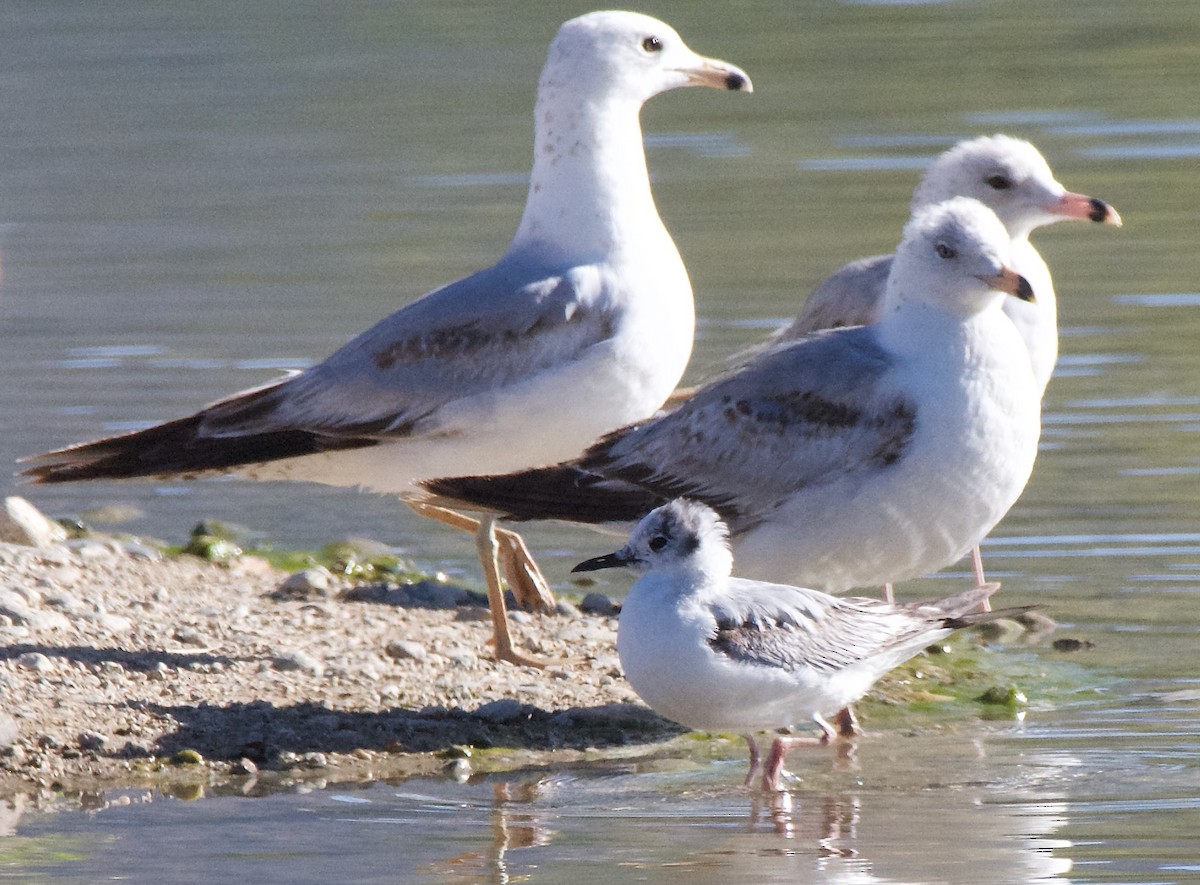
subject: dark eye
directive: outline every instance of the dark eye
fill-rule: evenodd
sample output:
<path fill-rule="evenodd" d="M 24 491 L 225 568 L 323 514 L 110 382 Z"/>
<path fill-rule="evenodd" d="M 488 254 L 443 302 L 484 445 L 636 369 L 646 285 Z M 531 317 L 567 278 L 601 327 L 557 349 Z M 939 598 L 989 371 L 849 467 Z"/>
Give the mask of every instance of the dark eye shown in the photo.
<path fill-rule="evenodd" d="M 985 183 L 992 188 L 996 190 L 1005 190 L 1011 188 L 1013 184 L 1012 180 L 1007 176 L 1000 174 L 996 174 L 985 179 Z"/>
<path fill-rule="evenodd" d="M 654 537 L 650 540 L 648 545 L 651 551 L 657 552 L 664 548 L 667 545 L 668 541 L 667 537 L 660 535 Z"/>
<path fill-rule="evenodd" d="M 641 43 L 641 48 L 648 53 L 654 53 L 662 51 L 663 47 L 662 41 L 657 36 L 646 36 Z"/>
<path fill-rule="evenodd" d="M 943 243 L 938 243 L 935 248 L 937 254 L 940 258 L 948 260 L 957 257 L 957 251 L 953 248 Z"/>

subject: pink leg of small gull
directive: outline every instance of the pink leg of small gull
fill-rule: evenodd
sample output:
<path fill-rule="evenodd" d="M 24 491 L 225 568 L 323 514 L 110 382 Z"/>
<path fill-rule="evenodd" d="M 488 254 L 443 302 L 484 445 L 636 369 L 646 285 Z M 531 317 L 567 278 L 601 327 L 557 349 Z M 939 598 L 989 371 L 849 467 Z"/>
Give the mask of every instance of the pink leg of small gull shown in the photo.
<path fill-rule="evenodd" d="M 882 592 L 884 601 L 890 603 L 894 603 L 893 583 L 889 582 L 883 585 Z"/>
<path fill-rule="evenodd" d="M 783 776 L 787 774 L 783 767 L 784 758 L 790 750 L 800 746 L 827 746 L 838 735 L 833 727 L 819 714 L 812 718 L 821 727 L 823 734 L 819 737 L 778 736 L 773 742 L 763 767 L 762 784 L 763 790 L 767 792 L 782 792 L 784 788 L 782 782 Z"/>

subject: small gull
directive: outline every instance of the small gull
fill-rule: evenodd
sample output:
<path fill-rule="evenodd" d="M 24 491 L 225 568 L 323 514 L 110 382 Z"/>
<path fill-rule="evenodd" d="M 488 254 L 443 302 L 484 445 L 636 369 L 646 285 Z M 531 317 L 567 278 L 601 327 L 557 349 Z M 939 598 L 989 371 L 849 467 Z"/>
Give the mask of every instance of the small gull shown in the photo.
<path fill-rule="evenodd" d="M 981 586 L 941 601 L 901 605 L 873 599 L 836 597 L 806 588 L 730 577 L 733 562 L 725 526 L 711 507 L 679 498 L 651 512 L 636 526 L 627 544 L 616 552 L 579 563 L 574 572 L 628 566 L 644 573 L 625 596 L 618 625 L 618 651 L 625 676 L 644 701 L 659 714 L 696 730 L 743 733 L 751 752 L 746 784 L 752 783 L 760 758 L 754 733 L 815 721 L 824 731 L 819 743 L 828 743 L 836 734 L 824 717 L 861 698 L 882 675 L 956 629 L 1013 613 L 974 611 L 998 585 Z M 763 762 L 762 785 L 766 791 L 781 791 L 784 755 L 791 748 L 814 740 L 778 735 Z"/>
<path fill-rule="evenodd" d="M 1002 308 L 1016 326 L 1026 344 L 1040 388 L 1045 391 L 1057 360 L 1058 344 L 1056 294 L 1048 267 L 1028 237 L 1037 228 L 1064 220 L 1084 220 L 1117 226 L 1123 222 L 1115 209 L 1102 200 L 1069 191 L 1058 182 L 1042 154 L 1030 142 L 1001 134 L 962 141 L 932 161 L 913 194 L 912 211 L 957 196 L 975 197 L 994 211 L 1012 236 L 1011 267 L 1028 280 L 1037 298 L 1033 303 L 1008 298 Z M 833 274 L 813 291 L 797 319 L 773 336 L 773 341 L 791 340 L 820 329 L 869 324 L 881 316 L 886 279 L 893 259 L 889 254 L 852 261 Z M 977 546 L 971 554 L 977 584 L 984 583 L 981 555 Z"/>
<path fill-rule="evenodd" d="M 632 523 L 654 507 L 681 495 L 708 503 L 728 522 L 740 569 L 747 578 L 799 584 L 837 592 L 926 575 L 957 561 L 995 526 L 1021 494 L 1033 467 L 1040 430 L 1040 391 L 1021 337 L 999 307 L 1005 292 L 1028 301 L 1034 296 L 1026 281 L 1006 266 L 1011 241 L 996 215 L 974 199 L 958 198 L 918 211 L 907 226 L 890 274 L 883 317 L 873 325 L 823 331 L 770 349 L 701 389 L 676 410 L 611 433 L 570 463 L 504 476 L 442 478 L 424 485 L 440 500 L 520 519 L 559 519 L 587 524 Z"/>
<path fill-rule="evenodd" d="M 642 14 L 610 11 L 589 13 L 564 23 L 551 44 L 539 83 L 535 109 L 534 160 L 525 210 L 510 248 L 496 264 L 408 304 L 305 372 L 225 398 L 187 417 L 145 429 L 35 456 L 26 474 L 43 483 L 145 476 L 193 476 L 229 473 L 258 480 L 301 480 L 402 495 L 418 513 L 474 533 L 488 588 L 498 658 L 536 666 L 542 663 L 513 649 L 507 626 L 497 558 L 521 601 L 552 606 L 553 598 L 517 535 L 497 530 L 490 516 L 480 520 L 410 500 L 420 480 L 454 473 L 511 471 L 569 458 L 599 435 L 654 413 L 680 379 L 690 355 L 694 332 L 694 303 L 686 269 L 655 207 L 648 178 L 639 116 L 643 102 L 667 90 L 694 85 L 749 92 L 752 84 L 741 68 L 693 53 L 670 26 Z"/>

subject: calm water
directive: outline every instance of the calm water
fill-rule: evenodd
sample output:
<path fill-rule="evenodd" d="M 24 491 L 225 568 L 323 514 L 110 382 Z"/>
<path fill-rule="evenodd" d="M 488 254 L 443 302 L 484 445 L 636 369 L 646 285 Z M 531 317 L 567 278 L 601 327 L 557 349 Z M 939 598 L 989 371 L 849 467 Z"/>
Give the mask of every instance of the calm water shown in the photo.
<path fill-rule="evenodd" d="M 473 781 L 423 781 L 264 798 L 152 799 L 91 814 L 17 815 L 0 847 L 16 879 L 187 881 L 252 877 L 257 881 L 753 881 L 1182 881 L 1200 876 L 1200 610 L 1198 264 L 1195 246 L 1200 169 L 1200 7 L 1191 2 L 827 2 L 695 4 L 674 0 L 645 8 L 673 22 L 696 49 L 744 65 L 758 88 L 752 97 L 696 90 L 659 97 L 644 114 L 657 199 L 693 275 L 701 321 L 693 379 L 794 312 L 807 290 L 844 260 L 893 248 L 920 166 L 958 137 L 1001 130 L 1035 141 L 1068 187 L 1110 200 L 1126 219 L 1122 231 L 1063 224 L 1036 237 L 1059 284 L 1064 354 L 1047 396 L 1043 452 L 1026 493 L 987 545 L 989 563 L 1014 603 L 1036 598 L 1092 648 L 1072 658 L 1068 688 L 1034 705 L 1023 722 L 975 724 L 936 738 L 877 734 L 847 768 L 815 755 L 795 764 L 805 777 L 792 808 L 754 808 L 733 762 L 587 766 Z M 0 9 L 0 461 L 175 415 L 318 358 L 413 296 L 493 261 L 511 236 L 523 202 L 534 81 L 557 23 L 589 7 L 576 3 L 263 3 L 7 2 Z M 42 508 L 60 515 L 130 504 L 138 514 L 121 528 L 178 541 L 201 515 L 237 522 L 282 547 L 305 547 L 350 534 L 380 538 L 435 566 L 474 574 L 470 546 L 383 499 L 326 489 L 213 482 L 114 484 L 24 490 Z M 535 527 L 529 535 L 553 581 L 611 542 L 568 529 Z M 1058 672 L 1064 656 L 1038 648 L 1019 653 Z M 72 861 L 41 847 L 67 845 Z"/>

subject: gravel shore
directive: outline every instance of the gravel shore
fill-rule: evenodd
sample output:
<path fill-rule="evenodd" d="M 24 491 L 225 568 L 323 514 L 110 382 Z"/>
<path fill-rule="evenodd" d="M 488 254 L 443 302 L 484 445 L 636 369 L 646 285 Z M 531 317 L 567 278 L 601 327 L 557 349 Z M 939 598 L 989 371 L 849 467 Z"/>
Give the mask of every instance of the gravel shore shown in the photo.
<path fill-rule="evenodd" d="M 240 556 L 221 566 L 190 556 L 167 557 L 133 540 L 42 538 L 43 547 L 0 542 L 0 797 L 31 788 L 59 791 L 152 781 L 158 771 L 201 776 L 316 772 L 334 767 L 348 777 L 398 775 L 480 765 L 487 749 L 531 759 L 547 751 L 562 756 L 669 739 L 683 731 L 645 709 L 619 672 L 614 613 L 589 614 L 564 601 L 554 615 L 514 615 L 515 639 L 526 650 L 560 664 L 543 671 L 494 662 L 486 653 L 490 629 L 484 595 L 431 578 L 406 584 L 353 583 L 318 567 L 288 576 L 257 556 Z"/>

